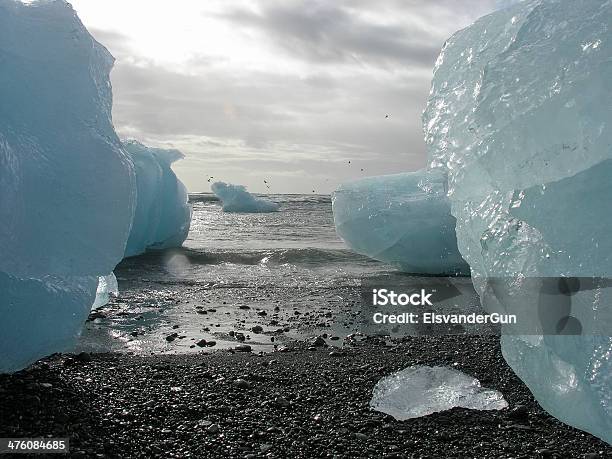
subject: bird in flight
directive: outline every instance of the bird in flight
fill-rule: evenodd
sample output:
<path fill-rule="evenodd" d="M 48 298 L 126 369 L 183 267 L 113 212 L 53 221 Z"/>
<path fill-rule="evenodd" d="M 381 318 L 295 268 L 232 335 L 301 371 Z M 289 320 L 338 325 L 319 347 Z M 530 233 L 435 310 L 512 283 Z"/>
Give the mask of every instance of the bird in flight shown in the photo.
<path fill-rule="evenodd" d="M 264 179 L 263 181 L 267 188 L 268 189 L 270 189 L 270 187 L 267 181 Z"/>
<path fill-rule="evenodd" d="M 211 181 L 214 177 L 212 176 L 210 176 L 207 181 L 208 182 L 210 183 Z"/>
<path fill-rule="evenodd" d="M 391 116 L 388 114 L 387 114 L 385 115 L 385 119 L 387 119 Z"/>

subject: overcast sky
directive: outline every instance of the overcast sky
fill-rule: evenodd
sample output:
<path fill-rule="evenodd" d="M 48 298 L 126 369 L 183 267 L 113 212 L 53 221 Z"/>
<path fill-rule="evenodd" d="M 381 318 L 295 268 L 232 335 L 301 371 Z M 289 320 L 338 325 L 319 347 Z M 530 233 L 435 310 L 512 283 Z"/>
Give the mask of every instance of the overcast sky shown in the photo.
<path fill-rule="evenodd" d="M 415 170 L 425 165 L 425 152 L 420 117 L 428 94 L 433 64 L 446 37 L 494 9 L 495 0 L 103 0 L 74 0 L 70 1 L 93 36 L 110 50 L 117 60 L 111 76 L 114 92 L 113 122 L 120 136 L 137 139 L 153 146 L 170 146 L 180 149 L 187 157 L 173 167 L 190 191 L 210 191 L 207 177 L 245 185 L 257 192 L 328 193 L 340 183 L 364 176 Z M 264 178 L 272 185 L 270 191 L 263 185 Z"/>

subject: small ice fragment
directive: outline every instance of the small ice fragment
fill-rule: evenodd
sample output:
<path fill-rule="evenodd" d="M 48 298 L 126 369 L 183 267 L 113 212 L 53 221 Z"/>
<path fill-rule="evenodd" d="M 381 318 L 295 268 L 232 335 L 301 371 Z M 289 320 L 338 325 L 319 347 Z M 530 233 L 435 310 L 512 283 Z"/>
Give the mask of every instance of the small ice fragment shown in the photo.
<path fill-rule="evenodd" d="M 119 293 L 117 280 L 113 272 L 106 276 L 100 276 L 96 293 L 96 297 L 93 304 L 91 309 L 93 310 L 100 307 L 105 305 L 109 302 L 111 297 L 117 297 Z"/>
<path fill-rule="evenodd" d="M 451 368 L 437 366 L 433 367 L 420 365 L 410 367 L 383 378 L 374 387 L 370 408 L 390 415 L 399 420 L 403 420 L 425 416 L 457 407 L 478 410 L 500 410 L 509 406 L 499 391 L 482 388 L 478 379 Z"/>
<path fill-rule="evenodd" d="M 279 204 L 263 198 L 257 197 L 248 192 L 244 186 L 229 184 L 222 182 L 214 182 L 211 187 L 213 193 L 222 201 L 222 207 L 224 212 L 244 213 L 258 213 L 275 212 L 279 210 Z"/>

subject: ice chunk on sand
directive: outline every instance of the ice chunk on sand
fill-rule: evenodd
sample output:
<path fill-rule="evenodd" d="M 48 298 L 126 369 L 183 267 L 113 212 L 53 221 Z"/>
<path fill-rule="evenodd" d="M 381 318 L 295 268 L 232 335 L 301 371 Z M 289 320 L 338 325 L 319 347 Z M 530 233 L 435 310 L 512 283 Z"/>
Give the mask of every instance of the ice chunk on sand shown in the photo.
<path fill-rule="evenodd" d="M 113 272 L 106 276 L 100 276 L 98 282 L 97 290 L 95 299 L 91 309 L 95 309 L 105 305 L 109 302 L 111 297 L 117 297 L 119 293 L 118 285 L 117 280 Z"/>
<path fill-rule="evenodd" d="M 11 0 L 0 0 L 0 162 L 0 372 L 17 370 L 45 355 L 67 349 L 78 335 L 94 301 L 99 276 L 108 274 L 122 258 L 130 228 L 136 198 L 133 166 L 116 135 L 111 122 L 111 88 L 108 74 L 114 61 L 108 51 L 91 37 L 69 4 L 63 1 L 24 3 Z"/>
<path fill-rule="evenodd" d="M 419 366 L 410 367 L 383 378 L 376 385 L 373 390 L 373 396 L 370 403 L 370 408 L 390 415 L 399 420 L 416 418 L 451 409 L 456 407 L 479 410 L 500 410 L 509 406 L 500 392 L 482 387 L 477 379 L 454 369 L 437 366 Z"/>
<path fill-rule="evenodd" d="M 182 153 L 176 150 L 155 148 L 148 147 L 134 140 L 125 140 L 123 144 L 135 166 L 138 199 L 132 227 L 125 252 L 126 257 L 137 255 L 143 253 L 147 250 L 156 250 L 176 247 L 180 247 L 187 237 L 189 231 L 191 219 L 191 208 L 188 202 L 188 196 L 185 186 L 176 176 L 171 167 L 172 163 L 184 157 Z"/>
<path fill-rule="evenodd" d="M 511 311 L 517 307 L 530 306 L 531 319 L 543 329 L 572 329 L 577 336 L 502 337 L 503 356 L 546 410 L 566 423 L 593 433 L 612 444 L 612 337 L 595 335 L 594 330 L 611 329 L 612 289 L 596 285 L 582 289 L 578 277 L 612 277 L 612 148 L 612 126 L 610 112 L 612 105 L 612 2 L 596 0 L 563 1 L 528 0 L 483 18 L 448 40 L 438 60 L 423 123 L 432 167 L 443 168 L 449 177 L 449 193 L 457 226 L 458 246 L 469 265 L 486 309 Z M 520 280 L 524 278 L 572 277 L 577 288 L 566 294 L 557 311 L 542 311 L 539 289 L 525 288 Z M 488 288 L 493 278 L 501 279 L 494 290 Z"/>
<path fill-rule="evenodd" d="M 221 200 L 223 211 L 227 212 L 244 213 L 259 213 L 274 212 L 279 210 L 279 204 L 264 198 L 257 197 L 248 192 L 244 186 L 229 184 L 222 182 L 214 182 L 211 187 L 214 194 Z"/>
<path fill-rule="evenodd" d="M 459 254 L 455 233 L 456 220 L 450 213 L 450 203 L 445 194 L 446 176 L 438 171 L 419 171 L 417 172 L 367 178 L 341 186 L 332 196 L 334 219 L 338 235 L 356 252 L 396 266 L 406 272 L 435 274 L 444 273 L 466 273 L 470 270 Z"/>

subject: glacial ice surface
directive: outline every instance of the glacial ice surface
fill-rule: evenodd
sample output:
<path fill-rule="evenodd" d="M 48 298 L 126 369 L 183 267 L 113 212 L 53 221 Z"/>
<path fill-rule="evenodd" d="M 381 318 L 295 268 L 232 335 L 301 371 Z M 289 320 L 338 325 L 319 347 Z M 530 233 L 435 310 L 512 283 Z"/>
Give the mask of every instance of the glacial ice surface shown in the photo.
<path fill-rule="evenodd" d="M 81 23 L 70 5 L 62 0 L 26 4 L 12 0 L 0 0 L 0 173 L 0 344 L 0 372 L 15 371 L 43 356 L 68 349 L 78 335 L 94 301 L 99 278 L 110 273 L 122 258 L 129 232 L 135 203 L 135 183 L 133 167 L 114 131 L 111 121 L 112 94 L 108 75 L 114 61 L 109 52 L 94 40 Z"/>
<path fill-rule="evenodd" d="M 242 213 L 258 213 L 275 212 L 279 210 L 279 204 L 264 198 L 257 197 L 248 192 L 244 186 L 240 185 L 228 184 L 224 182 L 216 182 L 212 184 L 211 189 L 216 196 L 221 200 L 223 211 L 227 212 Z"/>
<path fill-rule="evenodd" d="M 612 338 L 593 331 L 608 328 L 612 336 L 612 289 L 591 282 L 582 289 L 580 277 L 610 278 L 612 273 L 612 118 L 610 108 L 612 104 L 612 2 L 597 0 L 528 0 L 485 17 L 449 38 L 437 61 L 429 99 L 423 119 L 431 166 L 448 174 L 452 213 L 457 219 L 458 247 L 471 268 L 474 282 L 488 311 L 509 311 L 528 306 L 532 320 L 544 330 L 564 330 L 569 323 L 575 335 L 503 336 L 502 343 L 503 356 L 545 409 L 564 422 L 594 434 L 612 444 Z M 524 278 L 570 278 L 576 288 L 566 293 L 557 310 L 541 307 L 541 288 L 526 288 Z"/>
<path fill-rule="evenodd" d="M 509 406 L 501 393 L 495 390 L 483 388 L 477 379 L 452 368 L 436 366 L 435 367 L 416 365 L 382 378 L 373 389 L 373 394 L 370 404 L 371 409 L 388 414 L 401 421 L 412 418 L 416 418 L 451 409 L 456 407 L 479 410 L 500 410 Z"/>
<path fill-rule="evenodd" d="M 176 176 L 171 167 L 172 163 L 184 157 L 178 150 L 154 148 L 148 147 L 134 140 L 125 140 L 123 145 L 133 162 L 135 167 L 137 191 L 137 204 L 131 230 L 125 251 L 125 257 L 137 255 L 149 250 L 157 250 L 176 247 L 180 247 L 187 237 L 191 221 L 191 208 L 188 202 L 188 196 L 185 186 Z"/>
<path fill-rule="evenodd" d="M 450 203 L 445 193 L 446 177 L 439 171 L 420 171 L 416 172 L 368 178 L 341 185 L 332 198 L 334 219 L 337 233 L 354 251 L 378 260 L 397 266 L 404 271 L 415 273 L 442 274 L 468 273 L 469 268 L 459 253 L 455 232 L 456 221 L 450 212 Z"/>

